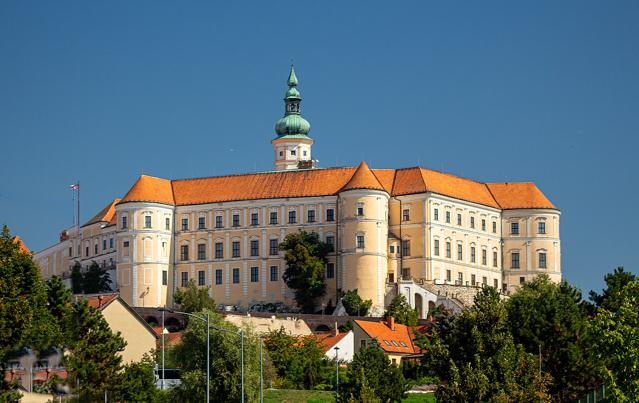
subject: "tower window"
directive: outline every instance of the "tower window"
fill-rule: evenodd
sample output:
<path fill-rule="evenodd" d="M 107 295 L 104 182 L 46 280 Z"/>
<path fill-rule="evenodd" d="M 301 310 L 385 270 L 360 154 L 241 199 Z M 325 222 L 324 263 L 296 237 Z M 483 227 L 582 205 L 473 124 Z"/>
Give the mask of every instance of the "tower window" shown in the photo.
<path fill-rule="evenodd" d="M 362 203 L 358 203 L 357 206 L 357 216 L 364 216 L 364 204 Z"/>
<path fill-rule="evenodd" d="M 538 225 L 538 234 L 546 234 L 546 227 L 545 222 L 539 222 Z"/>
<path fill-rule="evenodd" d="M 279 151 L 279 156 L 282 157 L 283 155 L 283 151 Z"/>
<path fill-rule="evenodd" d="M 357 235 L 356 240 L 356 244 L 358 249 L 363 249 L 365 245 L 364 242 L 365 242 L 364 235 Z"/>
<path fill-rule="evenodd" d="M 127 221 L 127 216 L 123 216 L 122 219 L 122 225 L 121 223 L 122 229 L 127 229 L 128 226 Z"/>
<path fill-rule="evenodd" d="M 303 156 L 307 156 L 307 152 L 305 149 L 303 152 Z"/>
<path fill-rule="evenodd" d="M 144 227 L 147 228 L 151 228 L 151 217 L 150 215 L 146 215 L 145 218 L 145 223 Z"/>
<path fill-rule="evenodd" d="M 291 156 L 296 156 L 296 150 L 291 150 L 290 152 Z"/>
<path fill-rule="evenodd" d="M 539 263 L 539 268 L 543 268 L 543 269 L 547 268 L 547 256 L 545 252 L 540 252 L 538 257 Z"/>

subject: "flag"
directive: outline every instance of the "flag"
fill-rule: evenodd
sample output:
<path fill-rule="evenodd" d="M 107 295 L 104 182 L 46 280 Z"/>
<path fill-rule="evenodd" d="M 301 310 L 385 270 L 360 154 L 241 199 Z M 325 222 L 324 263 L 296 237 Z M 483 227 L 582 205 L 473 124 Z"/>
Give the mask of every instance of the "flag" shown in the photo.
<path fill-rule="evenodd" d="M 79 183 L 74 184 L 70 185 L 70 189 L 73 190 L 79 190 L 80 187 Z"/>

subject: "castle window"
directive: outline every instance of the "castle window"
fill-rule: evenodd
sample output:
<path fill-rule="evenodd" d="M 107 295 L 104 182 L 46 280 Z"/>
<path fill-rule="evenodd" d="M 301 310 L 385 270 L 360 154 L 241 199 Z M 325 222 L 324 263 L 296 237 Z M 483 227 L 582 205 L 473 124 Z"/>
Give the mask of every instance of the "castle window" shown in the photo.
<path fill-rule="evenodd" d="M 197 250 L 198 260 L 205 260 L 206 258 L 206 244 L 201 243 L 203 244 L 197 244 Z"/>
<path fill-rule="evenodd" d="M 163 270 L 162 273 L 162 285 L 165 286 L 168 284 L 168 272 L 167 270 Z"/>
<path fill-rule="evenodd" d="M 394 245 L 390 245 L 389 250 L 390 248 L 390 253 L 395 253 L 395 247 Z"/>
<path fill-rule="evenodd" d="M 218 228 L 223 228 L 223 217 L 221 216 L 216 216 L 215 227 Z"/>
<path fill-rule="evenodd" d="M 291 223 L 296 223 L 296 211 L 292 210 L 293 211 L 289 211 L 288 216 L 288 222 Z"/>
<path fill-rule="evenodd" d="M 218 285 L 222 284 L 223 283 L 222 278 L 222 270 L 220 269 L 216 269 L 215 274 L 215 284 Z"/>
<path fill-rule="evenodd" d="M 315 210 L 308 210 L 307 213 L 307 222 L 311 223 L 315 222 Z"/>
<path fill-rule="evenodd" d="M 519 281 L 520 284 L 524 284 L 525 282 L 525 277 L 521 277 L 520 276 Z"/>
<path fill-rule="evenodd" d="M 303 156 L 307 156 L 307 152 L 305 149 L 303 152 Z"/>
<path fill-rule="evenodd" d="M 151 216 L 149 215 L 145 215 L 145 221 L 144 228 L 151 228 Z"/>
<path fill-rule="evenodd" d="M 188 272 L 182 272 L 181 275 L 181 286 L 183 287 L 187 287 L 188 285 Z"/>
<path fill-rule="evenodd" d="M 334 263 L 332 263 L 328 262 L 326 268 L 326 278 L 330 279 L 334 278 L 335 273 L 334 268 Z"/>
<path fill-rule="evenodd" d="M 546 269 L 547 267 L 547 256 L 545 252 L 539 252 L 538 257 L 539 264 L 539 268 Z"/>
<path fill-rule="evenodd" d="M 276 266 L 271 266 L 270 269 L 270 281 L 278 281 L 278 267 Z"/>
<path fill-rule="evenodd" d="M 188 224 L 188 218 L 183 218 L 181 221 L 181 227 L 182 231 L 187 231 L 189 229 Z"/>
<path fill-rule="evenodd" d="M 411 278 L 411 272 L 410 268 L 403 268 L 402 271 L 402 279 L 405 280 L 410 280 Z"/>
<path fill-rule="evenodd" d="M 459 285 L 463 285 L 463 274 L 462 272 L 458 272 L 458 283 Z"/>
<path fill-rule="evenodd" d="M 481 223 L 482 231 L 486 231 L 486 220 L 484 219 L 482 219 Z"/>
<path fill-rule="evenodd" d="M 446 258 L 451 258 L 451 244 L 450 242 L 446 242 Z"/>
<path fill-rule="evenodd" d="M 259 268 L 257 267 L 251 267 L 251 282 L 258 282 L 259 280 Z"/>
<path fill-rule="evenodd" d="M 516 269 L 520 268 L 520 257 L 519 252 L 512 252 L 511 255 L 511 268 Z"/>
<path fill-rule="evenodd" d="M 357 203 L 357 216 L 364 216 L 364 203 Z"/>
<path fill-rule="evenodd" d="M 483 286 L 487 285 L 487 278 L 488 277 L 484 276 L 482 278 L 482 285 L 485 285 Z"/>
<path fill-rule="evenodd" d="M 482 265 L 487 265 L 487 253 L 486 249 L 482 249 Z"/>
<path fill-rule="evenodd" d="M 240 283 L 240 269 L 238 268 L 233 268 L 232 275 L 232 281 L 235 285 L 236 284 Z"/>
<path fill-rule="evenodd" d="M 98 252 L 98 245 L 97 242 L 94 246 L 94 254 L 96 254 L 97 256 Z"/>
<path fill-rule="evenodd" d="M 538 234 L 546 234 L 546 227 L 545 222 L 541 221 L 539 222 L 538 223 Z"/>
<path fill-rule="evenodd" d="M 474 285 L 472 286 L 476 285 L 476 276 L 477 275 L 473 274 L 471 276 L 471 285 Z"/>
<path fill-rule="evenodd" d="M 129 248 L 129 241 L 123 241 L 123 247 L 125 248 Z"/>
<path fill-rule="evenodd" d="M 518 235 L 519 233 L 519 223 L 515 222 L 511 223 L 511 234 L 514 235 Z"/>
<path fill-rule="evenodd" d="M 127 217 L 128 216 L 122 216 L 122 224 L 121 222 L 122 229 L 126 229 L 128 228 Z"/>
<path fill-rule="evenodd" d="M 111 238 L 109 240 L 109 248 L 112 249 L 114 248 L 114 240 L 115 239 Z M 71 255 L 71 250 L 70 248 L 70 254 L 68 255 Z"/>
<path fill-rule="evenodd" d="M 253 226 L 255 226 L 259 225 L 259 218 L 258 213 L 251 213 L 251 225 Z"/>
<path fill-rule="evenodd" d="M 409 221 L 410 219 L 410 210 L 408 209 L 404 209 L 402 215 L 402 220 L 405 221 Z"/>
<path fill-rule="evenodd" d="M 493 251 L 493 267 L 498 267 L 498 255 L 497 251 Z"/>
<path fill-rule="evenodd" d="M 240 218 L 239 214 L 233 214 L 232 219 L 232 226 L 235 227 L 239 227 L 240 225 Z"/>
<path fill-rule="evenodd" d="M 475 227 L 475 219 L 474 217 L 470 217 L 470 226 L 473 230 Z"/>
<path fill-rule="evenodd" d="M 170 224 L 170 218 L 166 217 L 168 218 L 165 218 L 165 230 L 169 230 L 171 229 Z"/>
<path fill-rule="evenodd" d="M 269 223 L 272 225 L 274 225 L 278 223 L 278 215 L 276 211 L 272 211 L 274 212 L 270 212 L 270 219 Z"/>
<path fill-rule="evenodd" d="M 296 150 L 291 150 L 290 152 L 291 156 L 296 156 Z"/>
<path fill-rule="evenodd" d="M 494 279 L 494 288 L 496 289 L 500 288 L 498 286 L 499 284 L 497 279 Z"/>
<path fill-rule="evenodd" d="M 103 251 L 107 249 L 107 241 L 105 238 L 102 243 L 102 249 Z"/>
<path fill-rule="evenodd" d="M 283 151 L 279 151 L 279 156 L 282 157 L 283 155 Z"/>
<path fill-rule="evenodd" d="M 180 251 L 180 260 L 183 261 L 188 261 L 189 259 L 189 246 L 187 245 L 182 245 Z"/>
<path fill-rule="evenodd" d="M 204 286 L 205 284 L 205 271 L 198 271 L 198 285 L 200 286 Z"/>
<path fill-rule="evenodd" d="M 462 216 L 461 214 L 457 214 L 457 225 L 460 226 L 462 225 Z"/>
<path fill-rule="evenodd" d="M 334 245 L 335 241 L 334 236 L 330 235 L 331 236 L 326 236 L 326 244 L 327 242 L 329 252 L 334 252 Z"/>
<path fill-rule="evenodd" d="M 205 218 L 203 215 L 202 217 L 198 217 L 198 229 L 205 229 Z"/>
<path fill-rule="evenodd" d="M 278 239 L 270 239 L 269 244 L 269 254 L 272 255 L 278 255 Z"/>
<path fill-rule="evenodd" d="M 334 220 L 334 209 L 331 208 L 326 210 L 326 221 L 329 222 L 333 222 Z"/>
<path fill-rule="evenodd" d="M 451 221 L 450 212 L 448 211 L 446 211 L 446 217 L 445 221 L 446 223 L 450 223 Z"/>
<path fill-rule="evenodd" d="M 451 281 L 451 270 L 446 270 L 446 281 L 449 282 Z"/>
<path fill-rule="evenodd" d="M 435 256 L 439 256 L 440 252 L 440 246 L 439 241 L 440 240 L 436 239 L 434 241 L 434 254 Z"/>
<path fill-rule="evenodd" d="M 364 241 L 365 243 L 364 235 L 359 234 L 356 238 L 356 244 L 358 249 L 363 249 L 365 245 Z"/>
<path fill-rule="evenodd" d="M 435 207 L 433 217 L 434 221 L 438 221 L 439 219 L 438 209 L 436 208 Z"/>
<path fill-rule="evenodd" d="M 218 259 L 222 259 L 223 257 L 223 243 L 221 242 L 216 242 L 215 245 L 215 258 Z"/>
<path fill-rule="evenodd" d="M 473 246 L 472 245 L 470 250 L 471 252 L 471 263 L 475 263 L 476 261 L 476 248 Z"/>
<path fill-rule="evenodd" d="M 394 273 L 388 273 L 388 283 L 394 283 Z"/>
<path fill-rule="evenodd" d="M 250 255 L 254 257 L 257 256 L 259 256 L 259 241 L 257 240 L 251 240 L 250 243 Z"/>
<path fill-rule="evenodd" d="M 493 221 L 492 224 L 492 231 L 493 233 L 497 233 L 497 222 Z"/>
<path fill-rule="evenodd" d="M 402 240 L 402 256 L 410 256 L 410 240 Z"/>
<path fill-rule="evenodd" d="M 239 258 L 240 256 L 240 242 L 238 241 L 233 241 L 232 244 L 232 257 L 235 258 Z"/>
<path fill-rule="evenodd" d="M 457 260 L 461 261 L 462 259 L 463 261 L 463 246 L 460 244 L 458 244 L 457 247 Z"/>

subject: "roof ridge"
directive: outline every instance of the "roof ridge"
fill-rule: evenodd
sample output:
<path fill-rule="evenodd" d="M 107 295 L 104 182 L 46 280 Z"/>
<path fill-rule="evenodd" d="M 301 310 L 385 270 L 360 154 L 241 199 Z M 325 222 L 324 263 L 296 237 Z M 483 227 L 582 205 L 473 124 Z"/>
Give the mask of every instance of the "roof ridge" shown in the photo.
<path fill-rule="evenodd" d="M 364 160 L 358 166 L 347 182 L 344 184 L 340 190 L 340 192 L 349 190 L 362 189 L 382 190 L 382 191 L 386 192 L 385 188 L 384 188 L 379 179 L 369 167 Z M 377 183 L 371 183 L 371 178 L 368 174 L 372 175 L 372 179 Z"/>
<path fill-rule="evenodd" d="M 501 209 L 503 209 L 502 205 L 498 201 L 497 199 L 490 188 L 489 184 L 487 183 L 484 184 L 484 185 L 495 202 L 500 208 Z"/>
<path fill-rule="evenodd" d="M 326 170 L 352 169 L 357 167 L 350 166 L 345 166 L 343 167 L 329 167 L 311 168 L 303 169 L 281 170 L 260 171 L 256 172 L 236 173 L 232 174 L 218 175 L 188 178 L 170 179 L 171 182 L 188 181 L 206 179 L 220 178 L 233 177 L 253 175 L 264 174 L 288 173 L 303 172 Z"/>
<path fill-rule="evenodd" d="M 421 170 L 426 170 L 438 173 L 444 175 L 460 179 L 471 181 L 480 184 L 486 184 L 487 182 L 478 181 L 478 180 L 470 178 L 465 177 L 451 173 L 429 168 L 419 166 L 418 168 Z"/>

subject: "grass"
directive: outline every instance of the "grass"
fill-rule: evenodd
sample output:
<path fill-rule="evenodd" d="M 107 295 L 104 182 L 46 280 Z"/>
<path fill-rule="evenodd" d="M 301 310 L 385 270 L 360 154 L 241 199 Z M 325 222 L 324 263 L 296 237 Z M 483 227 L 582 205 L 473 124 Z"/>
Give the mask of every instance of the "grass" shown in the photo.
<path fill-rule="evenodd" d="M 301 390 L 270 389 L 265 391 L 264 402 L 269 403 L 331 403 L 335 401 L 334 392 L 303 390 Z M 434 394 L 409 394 L 401 403 L 434 403 L 436 402 Z"/>

